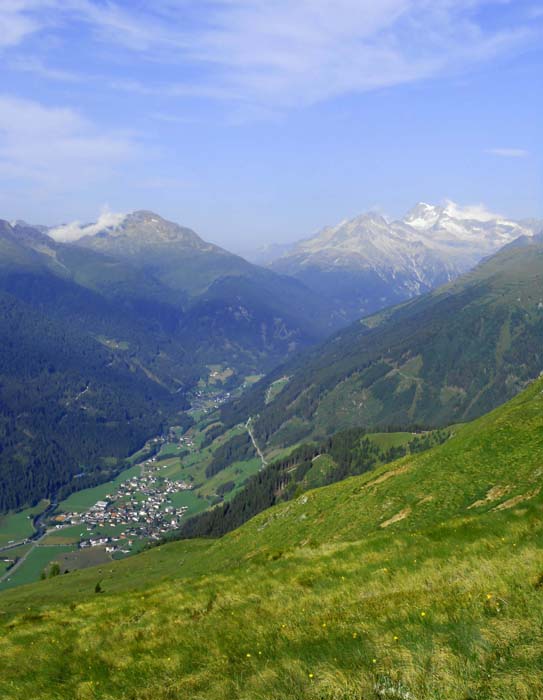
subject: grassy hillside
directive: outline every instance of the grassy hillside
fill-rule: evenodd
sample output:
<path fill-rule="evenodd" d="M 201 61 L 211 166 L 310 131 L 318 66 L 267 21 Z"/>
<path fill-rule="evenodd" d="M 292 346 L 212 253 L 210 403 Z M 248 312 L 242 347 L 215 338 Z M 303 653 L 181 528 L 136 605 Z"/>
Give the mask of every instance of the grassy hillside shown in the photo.
<path fill-rule="evenodd" d="M 419 435 L 408 433 L 369 434 L 362 428 L 337 433 L 320 443 L 306 443 L 295 448 L 289 454 L 275 459 L 248 479 L 241 489 L 219 507 L 205 511 L 185 521 L 178 532 L 171 532 L 170 538 L 219 537 L 237 528 L 262 511 L 283 501 L 292 500 L 308 490 L 338 482 L 349 477 L 362 474 L 406 455 L 419 453 L 447 440 L 452 432 L 446 429 L 429 432 Z"/>
<path fill-rule="evenodd" d="M 223 416 L 226 423 L 257 415 L 255 433 L 263 445 L 284 446 L 310 435 L 323 436 L 346 427 L 413 424 L 440 425 L 473 419 L 515 395 L 527 382 L 537 376 L 543 367 L 543 242 L 534 241 L 502 251 L 456 282 L 401 306 L 365 319 L 338 334 L 290 365 L 282 367 L 263 380 L 236 405 L 224 407 Z M 287 375 L 290 380 L 270 402 L 269 396 L 275 381 Z"/>
<path fill-rule="evenodd" d="M 507 405 L 459 429 L 447 442 L 423 454 L 409 456 L 377 470 L 312 492 L 265 512 L 220 540 L 176 542 L 101 569 L 90 569 L 7 592 L 1 596 L 0 654 L 3 661 L 0 688 L 3 699 L 29 698 L 218 699 L 406 700 L 531 700 L 543 696 L 543 498 L 543 380 L 539 380 Z"/>

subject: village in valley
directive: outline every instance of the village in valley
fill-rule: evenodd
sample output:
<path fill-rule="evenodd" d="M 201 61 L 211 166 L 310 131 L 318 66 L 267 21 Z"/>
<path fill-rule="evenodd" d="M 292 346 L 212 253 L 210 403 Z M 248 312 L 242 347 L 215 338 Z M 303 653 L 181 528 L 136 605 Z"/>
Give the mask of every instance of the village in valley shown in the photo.
<path fill-rule="evenodd" d="M 175 480 L 161 474 L 168 467 L 162 464 L 156 455 L 148 458 L 139 465 L 139 474 L 132 475 L 83 512 L 62 512 L 52 518 L 51 524 L 55 530 L 62 530 L 70 526 L 81 526 L 80 548 L 104 546 L 107 553 L 129 554 L 137 540 L 154 541 L 160 540 L 169 532 L 178 528 L 188 508 L 184 505 L 176 506 L 172 503 L 172 497 L 180 492 L 192 490 L 193 486 L 189 481 Z M 179 449 L 192 449 L 194 445 L 190 436 L 176 436 L 173 429 L 168 436 L 156 437 L 148 443 L 147 447 L 158 447 L 175 443 Z"/>
<path fill-rule="evenodd" d="M 206 470 L 216 449 L 225 441 L 247 429 L 244 425 L 235 426 L 216 438 L 209 438 L 217 424 L 217 409 L 258 380 L 260 375 L 245 377 L 242 383 L 232 387 L 223 384 L 231 377 L 231 369 L 215 365 L 209 367 L 209 375 L 191 394 L 190 422 L 169 427 L 166 432 L 149 439 L 141 449 L 127 461 L 127 466 L 107 483 L 74 492 L 57 503 L 45 501 L 16 515 L 21 522 L 11 538 L 6 535 L 0 549 L 4 556 L 0 563 L 0 589 L 33 581 L 56 572 L 65 573 L 123 558 L 140 551 L 151 544 L 160 542 L 182 527 L 184 520 L 231 497 L 261 465 L 259 457 L 226 465 L 212 477 L 207 477 Z"/>
<path fill-rule="evenodd" d="M 121 484 L 115 492 L 108 494 L 83 513 L 71 512 L 58 514 L 54 519 L 57 529 L 71 525 L 80 525 L 85 528 L 86 536 L 82 537 L 79 546 L 83 548 L 105 545 L 108 553 L 116 552 L 129 553 L 135 539 L 159 540 L 168 532 L 179 527 L 181 519 L 187 510 L 186 506 L 174 507 L 171 502 L 172 494 L 193 489 L 192 485 L 184 481 L 175 481 L 160 475 L 161 467 L 156 464 L 156 457 L 152 457 L 142 464 L 142 474 L 133 476 Z M 110 536 L 98 535 L 92 536 L 95 531 L 101 532 L 107 527 L 123 529 Z"/>
<path fill-rule="evenodd" d="M 172 427 L 167 434 L 150 439 L 143 450 L 158 452 L 154 456 L 150 456 L 141 463 L 137 474 L 132 474 L 115 488 L 84 510 L 64 511 L 56 514 L 48 523 L 48 530 L 60 534 L 73 526 L 81 527 L 78 545 L 79 549 L 99 548 L 115 558 L 129 554 L 140 548 L 142 543 L 162 540 L 169 532 L 179 528 L 183 517 L 188 512 L 188 506 L 173 504 L 177 493 L 193 490 L 194 484 L 189 480 L 173 478 L 168 472 L 170 464 L 164 462 L 165 458 L 163 452 L 173 449 L 176 455 L 192 453 L 195 448 L 192 429 L 185 432 L 181 429 Z M 208 387 L 204 390 L 196 390 L 191 397 L 192 408 L 190 413 L 206 415 L 230 399 L 231 393 Z M 211 370 L 210 381 L 212 385 L 220 374 L 217 370 Z"/>

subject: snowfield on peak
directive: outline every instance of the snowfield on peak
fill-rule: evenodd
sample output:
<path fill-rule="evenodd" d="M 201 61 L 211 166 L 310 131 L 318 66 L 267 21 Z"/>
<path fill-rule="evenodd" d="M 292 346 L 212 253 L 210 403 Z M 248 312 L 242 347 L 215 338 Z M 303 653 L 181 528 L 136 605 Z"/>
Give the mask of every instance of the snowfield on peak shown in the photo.
<path fill-rule="evenodd" d="M 484 257 L 523 235 L 532 236 L 535 232 L 533 226 L 509 220 L 486 211 L 483 207 L 470 207 L 463 209 L 450 201 L 444 206 L 419 203 L 401 220 L 389 221 L 379 214 L 368 213 L 323 229 L 311 238 L 301 241 L 290 251 L 274 262 L 279 265 L 296 258 L 304 266 L 315 264 L 319 261 L 354 267 L 400 270 L 416 267 L 421 278 L 427 277 L 424 267 L 427 262 L 444 265 L 456 274 L 460 274 L 474 265 Z"/>
<path fill-rule="evenodd" d="M 301 241 L 285 254 L 271 262 L 272 269 L 297 277 L 317 291 L 341 297 L 351 309 L 350 315 L 370 313 L 389 304 L 404 300 L 452 280 L 476 265 L 483 259 L 522 236 L 531 237 L 543 227 L 543 222 L 516 222 L 491 212 L 481 205 L 462 207 L 450 201 L 441 206 L 420 202 L 401 219 L 390 221 L 378 213 L 370 212 L 325 228 L 312 237 Z"/>

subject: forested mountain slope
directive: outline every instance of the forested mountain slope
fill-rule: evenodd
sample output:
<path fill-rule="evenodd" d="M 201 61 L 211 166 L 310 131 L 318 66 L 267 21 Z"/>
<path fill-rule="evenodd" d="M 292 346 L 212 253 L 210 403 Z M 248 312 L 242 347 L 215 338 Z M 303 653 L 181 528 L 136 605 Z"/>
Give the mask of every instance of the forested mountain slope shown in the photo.
<path fill-rule="evenodd" d="M 45 315 L 9 294 L 0 291 L 0 510 L 16 508 L 54 494 L 64 485 L 81 488 L 107 478 L 122 459 L 141 447 L 147 438 L 160 432 L 166 420 L 186 405 L 181 396 L 174 402 L 170 391 L 158 382 L 151 380 L 138 365 L 135 357 L 124 357 L 75 327 Z"/>
<path fill-rule="evenodd" d="M 326 324 L 317 322 L 319 301 L 296 280 L 285 285 L 278 275 L 255 267 L 223 251 L 217 253 L 194 234 L 200 256 L 207 256 L 208 248 L 221 259 L 234 259 L 237 265 L 254 271 L 254 279 L 248 276 L 216 278 L 210 286 L 202 269 L 192 269 L 193 280 L 200 276 L 201 296 L 190 298 L 182 285 L 169 286 L 142 261 L 152 260 L 148 245 L 156 245 L 143 236 L 140 225 L 129 240 L 144 244 L 144 254 L 137 266 L 128 254 L 121 259 L 103 251 L 57 241 L 27 224 L 0 222 L 0 338 L 2 343 L 0 369 L 0 512 L 53 496 L 60 489 L 84 487 L 108 477 L 128 455 L 157 433 L 170 420 L 183 422 L 180 412 L 189 407 L 186 394 L 201 377 L 208 377 L 210 363 L 221 363 L 240 384 L 245 375 L 268 370 L 299 347 L 321 340 Z M 176 237 L 165 246 L 170 251 L 170 269 L 184 275 L 181 262 L 186 248 L 175 249 Z M 176 236 L 185 241 L 184 229 L 172 225 Z"/>
<path fill-rule="evenodd" d="M 159 432 L 169 419 L 180 418 L 180 412 L 189 406 L 185 393 L 200 377 L 204 365 L 175 336 L 181 312 L 167 300 L 168 291 L 159 283 L 116 260 L 55 241 L 34 228 L 0 222 L 0 414 L 1 418 L 0 483 L 0 511 L 19 507 L 64 490 L 84 487 L 110 477 L 126 457 Z"/>
<path fill-rule="evenodd" d="M 223 420 L 227 424 L 253 416 L 255 433 L 262 444 L 291 444 L 308 435 L 324 436 L 344 427 L 414 424 L 439 425 L 469 420 L 498 405 L 514 395 L 543 369 L 543 240 L 537 238 L 525 240 L 500 252 L 454 283 L 429 294 L 356 323 L 289 365 L 280 368 L 262 381 L 236 404 L 223 408 Z M 272 391 L 282 377 L 280 392 Z"/>
<path fill-rule="evenodd" d="M 184 295 L 188 301 L 183 305 L 188 314 L 182 326 L 186 333 L 195 334 L 204 344 L 208 320 L 213 323 L 213 333 L 219 333 L 218 343 L 224 337 L 221 347 L 233 343 L 243 349 L 247 344 L 264 358 L 266 353 L 273 355 L 273 363 L 286 356 L 295 348 L 310 345 L 346 323 L 325 296 L 317 295 L 299 281 L 252 264 L 240 257 L 202 239 L 192 230 L 164 219 L 155 213 L 146 211 L 137 211 L 127 215 L 118 225 L 75 240 L 76 245 L 113 256 L 140 270 L 176 293 Z"/>
<path fill-rule="evenodd" d="M 543 447 L 543 380 L 539 380 L 505 406 L 459 429 L 447 442 L 421 455 L 411 455 L 377 470 L 311 492 L 264 512 L 221 540 L 177 542 L 99 569 L 88 569 L 3 593 L 0 600 L 2 672 L 0 686 L 3 697 L 63 698 L 82 697 L 165 700 L 181 696 L 211 700 L 282 698 L 318 700 L 395 698 L 425 700 L 509 700 L 538 698 L 543 694 L 542 623 L 543 532 L 541 478 Z"/>
<path fill-rule="evenodd" d="M 70 243 L 59 242 L 40 231 L 24 225 L 0 222 L 0 247 L 4 246 L 0 269 L 10 292 L 21 274 L 45 270 L 56 276 L 97 293 L 116 303 L 121 313 L 137 314 L 154 331 L 157 326 L 190 351 L 199 353 L 202 363 L 230 363 L 236 372 L 266 371 L 285 359 L 295 350 L 314 344 L 345 323 L 324 299 L 319 298 L 301 283 L 250 264 L 244 260 L 204 241 L 191 231 L 149 212 L 136 212 L 127 216 L 119 229 L 108 230 Z M 16 293 L 24 293 L 26 279 L 17 286 Z"/>

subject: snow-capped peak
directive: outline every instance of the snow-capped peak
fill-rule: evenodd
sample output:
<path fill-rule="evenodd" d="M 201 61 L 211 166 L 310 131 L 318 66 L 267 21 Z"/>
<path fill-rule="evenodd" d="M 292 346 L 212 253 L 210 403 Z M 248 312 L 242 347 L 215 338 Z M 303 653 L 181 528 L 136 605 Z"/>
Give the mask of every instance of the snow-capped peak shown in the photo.
<path fill-rule="evenodd" d="M 403 221 L 409 225 L 416 229 L 428 229 L 435 225 L 439 219 L 443 214 L 445 210 L 439 206 L 428 204 L 424 202 L 419 202 L 414 208 L 409 211 Z"/>
<path fill-rule="evenodd" d="M 371 212 L 323 229 L 313 237 L 300 242 L 277 262 L 277 266 L 294 265 L 374 270 L 384 275 L 389 272 L 409 274 L 431 285 L 440 280 L 453 277 L 472 267 L 482 259 L 522 235 L 533 236 L 534 227 L 511 221 L 491 212 L 482 205 L 462 206 L 448 200 L 444 205 L 434 205 L 420 201 L 403 219 L 389 222 L 379 214 Z"/>

